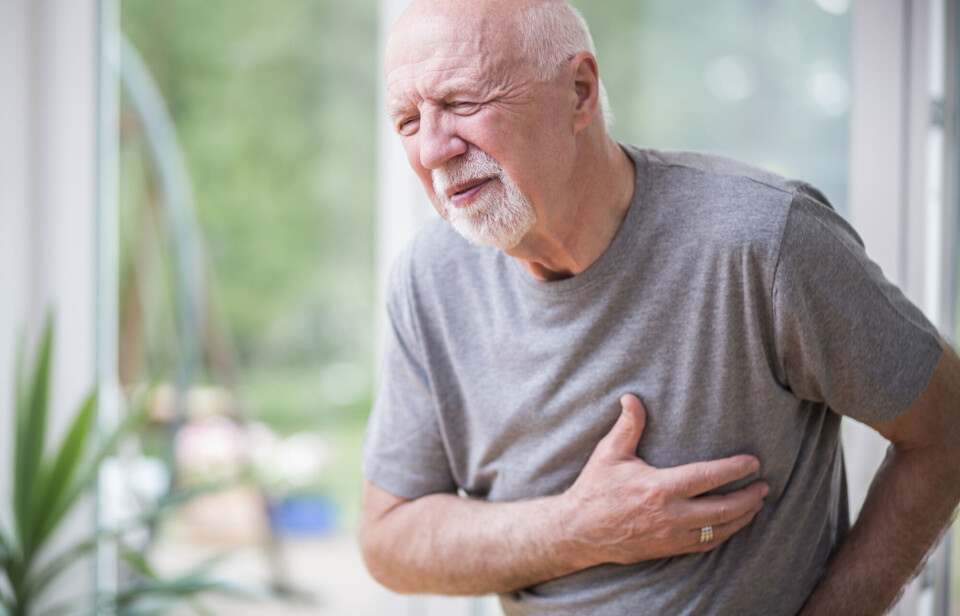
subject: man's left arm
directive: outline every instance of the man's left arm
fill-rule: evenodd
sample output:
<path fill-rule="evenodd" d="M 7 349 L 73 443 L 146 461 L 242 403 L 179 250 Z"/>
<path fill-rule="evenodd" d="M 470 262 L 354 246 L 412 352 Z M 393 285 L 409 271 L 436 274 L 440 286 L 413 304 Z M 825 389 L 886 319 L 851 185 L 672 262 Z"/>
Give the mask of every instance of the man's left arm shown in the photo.
<path fill-rule="evenodd" d="M 951 519 L 960 500 L 960 359 L 946 340 L 936 369 L 924 391 L 908 410 L 892 421 L 874 427 L 892 443 L 873 481 L 858 519 L 828 564 L 827 570 L 800 612 L 802 616 L 835 614 L 852 615 L 879 615 L 884 613 L 899 596 L 904 585 L 917 573 L 930 549 Z"/>

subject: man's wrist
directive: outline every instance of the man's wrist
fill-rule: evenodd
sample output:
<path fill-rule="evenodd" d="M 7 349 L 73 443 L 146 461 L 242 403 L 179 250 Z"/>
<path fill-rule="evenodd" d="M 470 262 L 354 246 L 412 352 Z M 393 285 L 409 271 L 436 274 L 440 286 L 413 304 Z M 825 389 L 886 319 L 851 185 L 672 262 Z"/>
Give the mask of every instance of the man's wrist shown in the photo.
<path fill-rule="evenodd" d="M 582 505 L 570 491 L 545 499 L 548 511 L 548 522 L 555 550 L 560 560 L 569 563 L 573 571 L 577 571 L 597 565 L 605 561 L 597 552 L 597 545 L 585 540 L 579 526 L 579 515 L 582 511 Z"/>

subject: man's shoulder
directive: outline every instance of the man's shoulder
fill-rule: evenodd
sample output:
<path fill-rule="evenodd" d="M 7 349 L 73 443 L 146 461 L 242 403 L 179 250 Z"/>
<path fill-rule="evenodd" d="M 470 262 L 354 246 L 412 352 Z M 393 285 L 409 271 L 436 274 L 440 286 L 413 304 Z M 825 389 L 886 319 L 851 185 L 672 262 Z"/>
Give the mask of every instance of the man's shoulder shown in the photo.
<path fill-rule="evenodd" d="M 798 203 L 812 204 L 836 216 L 828 200 L 818 189 L 803 181 L 788 178 L 768 170 L 728 157 L 710 153 L 689 151 L 646 150 L 635 150 L 640 172 L 647 174 L 643 198 L 648 204 L 650 216 L 661 221 L 663 226 L 669 228 L 704 246 L 713 245 L 730 248 L 749 246 L 776 253 L 788 218 Z"/>
<path fill-rule="evenodd" d="M 642 149 L 636 151 L 643 159 L 651 171 L 669 175 L 671 173 L 697 177 L 703 183 L 712 187 L 754 184 L 759 188 L 791 195 L 797 191 L 804 183 L 798 180 L 790 179 L 772 171 L 728 156 L 702 151 Z"/>

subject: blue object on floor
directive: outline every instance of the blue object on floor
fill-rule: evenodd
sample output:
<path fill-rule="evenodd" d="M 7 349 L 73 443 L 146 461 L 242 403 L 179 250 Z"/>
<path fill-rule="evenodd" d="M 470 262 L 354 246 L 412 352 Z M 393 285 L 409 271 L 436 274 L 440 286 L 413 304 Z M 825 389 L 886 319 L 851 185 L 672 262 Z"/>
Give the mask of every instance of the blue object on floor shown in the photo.
<path fill-rule="evenodd" d="M 337 518 L 337 508 L 334 502 L 325 496 L 317 495 L 288 496 L 287 498 L 269 503 L 269 514 L 272 527 L 276 534 L 318 535 L 329 533 L 335 530 Z"/>

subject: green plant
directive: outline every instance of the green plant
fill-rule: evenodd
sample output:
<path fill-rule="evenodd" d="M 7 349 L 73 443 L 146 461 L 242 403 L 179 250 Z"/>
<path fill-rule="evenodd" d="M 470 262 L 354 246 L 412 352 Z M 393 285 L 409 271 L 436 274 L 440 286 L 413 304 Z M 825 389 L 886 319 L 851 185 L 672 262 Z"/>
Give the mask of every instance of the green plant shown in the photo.
<path fill-rule="evenodd" d="M 0 528 L 0 616 L 61 616 L 112 613 L 126 615 L 159 613 L 175 603 L 209 590 L 248 594 L 245 590 L 229 584 L 208 579 L 205 566 L 173 579 L 163 579 L 153 571 L 141 556 L 124 548 L 121 537 L 131 529 L 154 521 L 167 511 L 201 493 L 211 491 L 211 487 L 167 497 L 147 512 L 119 528 L 101 530 L 59 553 L 49 554 L 49 540 L 65 517 L 83 496 L 93 490 L 101 463 L 115 450 L 120 440 L 134 432 L 146 420 L 145 405 L 140 405 L 109 435 L 95 443 L 91 430 L 97 406 L 97 392 L 91 393 L 82 404 L 62 440 L 45 455 L 51 365 L 54 330 L 52 319 L 48 319 L 32 371 L 25 378 L 22 343 L 18 356 L 15 386 L 14 475 L 12 479 L 12 511 L 0 517 L 12 521 L 12 529 Z M 138 578 L 115 593 L 97 596 L 86 604 L 78 600 L 54 606 L 42 606 L 52 585 L 75 563 L 105 543 L 116 547 Z"/>

